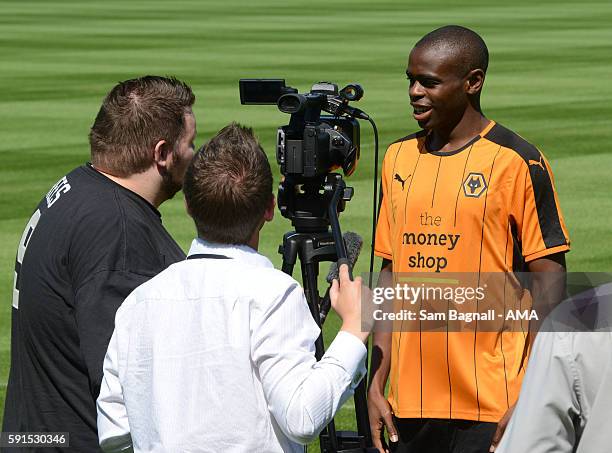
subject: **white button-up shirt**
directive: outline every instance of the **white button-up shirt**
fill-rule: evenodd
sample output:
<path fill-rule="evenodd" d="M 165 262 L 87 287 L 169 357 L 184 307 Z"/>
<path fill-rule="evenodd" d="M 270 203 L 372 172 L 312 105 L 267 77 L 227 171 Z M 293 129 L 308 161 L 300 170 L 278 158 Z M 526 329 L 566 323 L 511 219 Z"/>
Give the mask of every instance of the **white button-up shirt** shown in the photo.
<path fill-rule="evenodd" d="M 134 291 L 118 310 L 113 333 L 104 363 L 104 377 L 98 402 L 98 428 L 101 445 L 105 451 L 127 451 L 132 447 L 137 452 L 302 452 L 300 445 L 312 441 L 349 396 L 365 373 L 366 347 L 356 336 L 340 331 L 319 363 L 314 359 L 314 343 L 320 332 L 309 311 L 302 288 L 289 276 L 273 268 L 270 261 L 247 246 L 212 245 L 196 238 L 188 254 L 221 254 L 231 259 L 191 259 L 173 265 Z"/>

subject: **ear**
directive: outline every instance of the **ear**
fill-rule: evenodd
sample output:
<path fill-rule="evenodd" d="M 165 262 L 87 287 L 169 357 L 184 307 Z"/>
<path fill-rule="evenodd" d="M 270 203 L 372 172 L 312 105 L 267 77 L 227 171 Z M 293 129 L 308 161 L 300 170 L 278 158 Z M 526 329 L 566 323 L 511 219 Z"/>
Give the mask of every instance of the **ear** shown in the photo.
<path fill-rule="evenodd" d="M 154 149 L 154 162 L 158 168 L 159 167 L 167 168 L 171 160 L 172 156 L 170 147 L 165 140 L 161 139 L 163 140 L 158 141 Z"/>
<path fill-rule="evenodd" d="M 472 95 L 478 94 L 481 90 L 483 86 L 485 77 L 485 72 L 481 69 L 474 69 L 469 72 L 465 79 L 465 85 L 466 93 Z"/>
<path fill-rule="evenodd" d="M 268 222 L 273 220 L 276 204 L 274 195 L 271 196 L 270 202 L 264 213 L 264 219 L 267 223 Z"/>

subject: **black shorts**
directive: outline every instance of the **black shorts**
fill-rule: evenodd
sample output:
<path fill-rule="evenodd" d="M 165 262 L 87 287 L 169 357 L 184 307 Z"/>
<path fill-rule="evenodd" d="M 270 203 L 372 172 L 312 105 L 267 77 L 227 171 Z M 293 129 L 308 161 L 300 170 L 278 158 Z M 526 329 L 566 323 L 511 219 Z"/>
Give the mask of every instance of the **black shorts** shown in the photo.
<path fill-rule="evenodd" d="M 459 420 L 429 419 L 399 419 L 394 417 L 394 421 L 398 430 L 399 442 L 390 444 L 390 451 L 400 453 L 488 453 L 497 425 L 496 423 Z"/>

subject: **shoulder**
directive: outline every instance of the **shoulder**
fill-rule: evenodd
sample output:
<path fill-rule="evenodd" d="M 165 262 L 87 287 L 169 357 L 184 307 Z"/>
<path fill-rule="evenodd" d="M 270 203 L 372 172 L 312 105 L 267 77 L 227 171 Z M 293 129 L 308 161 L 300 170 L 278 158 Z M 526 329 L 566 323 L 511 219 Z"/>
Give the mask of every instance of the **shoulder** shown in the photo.
<path fill-rule="evenodd" d="M 394 154 L 398 151 L 404 149 L 418 149 L 421 145 L 422 141 L 426 138 L 427 134 L 425 130 L 421 130 L 396 140 L 389 145 L 387 149 L 387 154 Z"/>
<path fill-rule="evenodd" d="M 94 171 L 82 165 L 73 170 L 57 180 L 43 197 L 39 204 L 38 208 L 42 214 L 40 225 L 55 242 L 64 242 L 73 238 L 82 238 L 89 243 L 88 248 L 97 244 L 103 246 L 103 238 L 99 234 L 117 228 L 119 215 L 118 206 L 112 195 L 100 182 L 92 178 L 88 171 Z"/>
<path fill-rule="evenodd" d="M 500 124 L 495 124 L 487 134 L 483 138 L 486 140 L 506 149 L 522 160 L 528 165 L 530 161 L 539 162 L 543 156 L 539 149 L 518 134 Z"/>
<path fill-rule="evenodd" d="M 421 139 L 426 137 L 427 133 L 425 130 L 421 130 L 403 137 L 394 141 L 390 146 L 392 146 L 396 144 L 400 144 L 404 142 L 409 142 L 415 140 Z"/>
<path fill-rule="evenodd" d="M 400 153 L 402 153 L 419 150 L 427 135 L 426 131 L 422 130 L 396 140 L 389 145 L 385 154 L 383 165 L 392 165 L 391 163 L 395 161 Z"/>
<path fill-rule="evenodd" d="M 200 298 L 203 294 L 233 297 L 252 297 L 259 300 L 267 300 L 280 297 L 301 286 L 290 276 L 277 269 L 246 264 L 238 262 L 232 259 L 226 260 L 201 260 L 195 259 L 176 262 L 140 286 L 132 293 L 134 301 L 160 299 L 183 299 Z"/>
<path fill-rule="evenodd" d="M 250 267 L 245 269 L 243 273 L 245 277 L 244 281 L 254 288 L 257 288 L 257 293 L 261 295 L 260 299 L 265 302 L 268 299 L 276 299 L 289 294 L 296 290 L 301 290 L 299 283 L 291 276 L 275 268 Z"/>
<path fill-rule="evenodd" d="M 112 222 L 119 212 L 119 208 L 115 193 L 115 184 L 89 166 L 83 165 L 73 170 L 55 184 L 47 196 L 53 193 L 60 184 L 65 183 L 67 190 L 58 197 L 56 205 L 65 209 L 72 209 L 75 217 L 68 217 L 67 221 L 75 223 L 79 221 L 88 222 L 99 222 L 101 218 L 105 218 L 108 222 Z"/>

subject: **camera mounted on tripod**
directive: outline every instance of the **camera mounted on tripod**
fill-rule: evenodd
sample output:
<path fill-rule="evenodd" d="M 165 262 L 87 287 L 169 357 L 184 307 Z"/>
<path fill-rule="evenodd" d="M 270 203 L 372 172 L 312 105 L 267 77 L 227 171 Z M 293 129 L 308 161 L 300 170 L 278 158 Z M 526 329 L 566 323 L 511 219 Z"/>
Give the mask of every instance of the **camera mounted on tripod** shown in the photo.
<path fill-rule="evenodd" d="M 369 120 L 377 134 L 374 123 L 366 113 L 348 104 L 352 101 L 358 101 L 363 95 L 363 89 L 357 84 L 348 85 L 339 91 L 337 85 L 329 82 L 317 82 L 309 92 L 300 94 L 295 88 L 286 86 L 283 79 L 241 79 L 239 83 L 241 104 L 276 104 L 280 111 L 291 115 L 289 124 L 277 129 L 276 157 L 282 176 L 277 201 L 281 214 L 292 221 L 295 231 L 285 233 L 279 252 L 283 255 L 282 271 L 292 276 L 294 267 L 299 257 L 305 295 L 313 319 L 321 326 L 329 309 L 329 290 L 322 299 L 317 288 L 320 261 L 330 261 L 349 265 L 349 275 L 360 250 L 349 257 L 339 222 L 339 214 L 353 195 L 353 189 L 345 185 L 342 174 L 333 171 L 341 168 L 345 176 L 350 176 L 354 171 L 360 155 L 360 132 L 358 119 Z M 357 431 L 336 431 L 333 419 L 320 435 L 320 446 L 323 453 L 374 452 L 367 413 L 366 386 L 365 377 L 355 391 L 355 403 Z M 315 341 L 315 356 L 319 361 L 324 353 L 323 334 Z M 323 111 L 330 115 L 320 115 Z"/>
<path fill-rule="evenodd" d="M 328 82 L 316 82 L 309 92 L 300 94 L 295 88 L 286 86 L 283 79 L 241 79 L 239 83 L 241 104 L 276 104 L 280 111 L 291 115 L 289 124 L 277 129 L 276 157 L 283 179 L 279 188 L 278 205 L 282 215 L 291 220 L 298 231 L 322 231 L 327 229 L 329 222 L 326 209 L 336 185 L 344 184 L 340 175 L 332 172 L 341 168 L 345 176 L 349 176 L 354 172 L 360 155 L 360 131 L 357 119 L 369 119 L 367 114 L 349 105 L 350 101 L 358 101 L 363 95 L 363 90 L 359 84 L 349 84 L 340 91 L 336 84 Z M 352 188 L 341 187 L 343 192 L 337 211 L 343 211 L 345 202 L 352 198 Z M 323 111 L 330 115 L 321 115 Z"/>

